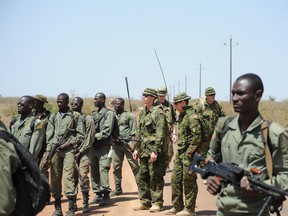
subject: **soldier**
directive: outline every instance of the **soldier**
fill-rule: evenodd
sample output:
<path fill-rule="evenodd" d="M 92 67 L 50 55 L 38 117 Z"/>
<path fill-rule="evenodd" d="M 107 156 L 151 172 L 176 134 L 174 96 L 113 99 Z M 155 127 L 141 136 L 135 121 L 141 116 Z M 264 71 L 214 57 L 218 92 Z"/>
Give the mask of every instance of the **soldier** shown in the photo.
<path fill-rule="evenodd" d="M 141 112 L 139 118 L 139 126 L 137 129 L 137 133 L 136 137 L 139 141 L 133 154 L 134 159 L 139 157 L 140 161 L 140 167 L 138 175 L 138 185 L 140 205 L 134 207 L 134 211 L 149 209 L 150 212 L 158 212 L 163 210 L 163 193 L 165 169 L 166 169 L 165 160 L 164 148 L 166 144 L 165 141 L 165 133 L 167 125 L 163 109 L 160 105 L 154 105 L 154 101 L 157 97 L 157 93 L 155 89 L 150 88 L 146 88 L 143 93 L 144 108 Z"/>
<path fill-rule="evenodd" d="M 47 146 L 46 141 L 46 131 L 49 118 L 51 112 L 44 107 L 44 104 L 48 103 L 47 97 L 39 94 L 34 96 L 34 108 L 35 110 L 33 114 L 39 119 L 42 121 L 45 128 L 45 135 L 43 141 L 41 150 L 38 156 L 38 161 L 40 162 L 42 158 Z M 48 171 L 45 175 L 47 176 L 47 179 L 49 179 L 48 175 Z"/>
<path fill-rule="evenodd" d="M 216 163 L 236 163 L 240 167 L 246 169 L 249 174 L 251 168 L 259 170 L 258 179 L 268 184 L 286 191 L 288 190 L 288 135 L 287 130 L 275 122 L 272 122 L 268 128 L 268 144 L 263 137 L 263 119 L 258 109 L 260 101 L 264 91 L 264 87 L 261 79 L 257 74 L 245 74 L 237 78 L 233 85 L 232 92 L 232 99 L 234 111 L 240 114 L 239 116 L 222 118 L 218 121 L 210 143 L 210 148 L 208 152 L 208 157 L 213 159 Z M 248 178 L 245 175 L 240 182 L 240 188 L 229 184 L 221 186 L 220 180 L 213 176 L 207 178 L 207 188 L 208 192 L 214 195 L 220 193 L 217 202 L 218 210 L 216 214 L 218 216 L 239 215 L 254 216 L 258 215 L 267 199 L 264 194 L 251 188 Z M 264 216 L 269 216 L 269 204 L 261 215 Z M 265 149 L 270 149 L 267 155 Z M 270 173 L 268 167 L 272 168 Z M 268 159 L 270 157 L 270 167 Z"/>
<path fill-rule="evenodd" d="M 17 197 L 16 196 L 16 189 L 13 183 L 13 176 L 18 168 L 20 166 L 21 162 L 16 151 L 13 143 L 9 142 L 8 142 L 4 139 L 0 138 L 0 162 L 1 166 L 0 173 L 1 178 L 0 179 L 0 189 L 1 193 L 0 200 L 0 215 L 11 215 L 15 209 Z M 0 119 L 0 130 L 8 131 L 8 130 Z"/>
<path fill-rule="evenodd" d="M 114 151 L 112 163 L 113 163 L 113 170 L 115 186 L 115 190 L 109 195 L 113 196 L 116 195 L 120 195 L 123 193 L 121 185 L 122 179 L 122 168 L 124 157 L 125 155 L 134 175 L 136 181 L 137 183 L 137 175 L 139 168 L 138 161 L 132 157 L 132 152 L 134 149 L 133 143 L 135 142 L 136 128 L 137 124 L 136 117 L 133 113 L 125 111 L 124 108 L 125 102 L 123 98 L 116 98 L 114 101 L 114 109 L 116 113 L 116 116 L 118 120 L 119 130 L 119 139 L 116 139 L 112 146 Z"/>
<path fill-rule="evenodd" d="M 53 216 L 63 215 L 61 206 L 62 180 L 62 174 L 64 177 L 64 192 L 69 201 L 69 205 L 68 209 L 67 216 L 75 215 L 75 203 L 76 193 L 74 173 L 75 172 L 74 149 L 84 141 L 84 129 L 82 120 L 81 116 L 78 112 L 74 112 L 70 109 L 69 104 L 69 96 L 65 93 L 60 93 L 57 98 L 57 103 L 59 111 L 51 114 L 48 122 L 46 135 L 47 139 L 47 146 L 45 154 L 49 154 L 50 151 L 56 143 L 61 142 L 59 149 L 56 153 L 52 159 L 50 173 L 51 171 L 51 193 L 55 200 L 54 204 L 55 210 Z"/>
<path fill-rule="evenodd" d="M 108 155 L 110 148 L 112 144 L 112 129 L 113 125 L 114 115 L 113 111 L 107 109 L 105 105 L 106 97 L 104 93 L 100 92 L 95 95 L 94 100 L 94 105 L 98 109 L 94 111 L 92 116 L 94 121 L 96 133 L 95 134 L 95 140 L 91 148 L 91 175 L 92 187 L 93 191 L 96 195 L 90 203 L 99 203 L 100 206 L 110 205 L 110 195 L 109 195 L 111 191 L 109 181 L 109 173 L 110 165 Z"/>
<path fill-rule="evenodd" d="M 173 102 L 175 106 L 177 111 L 179 111 L 178 130 L 178 139 L 177 141 L 178 147 L 174 163 L 171 180 L 172 192 L 172 200 L 173 208 L 165 212 L 166 215 L 188 216 L 192 216 L 196 215 L 195 212 L 196 199 L 198 191 L 197 178 L 197 174 L 189 174 L 190 162 L 197 148 L 199 151 L 202 136 L 201 127 L 198 116 L 195 112 L 191 106 L 188 106 L 190 98 L 186 93 L 179 93 L 173 98 Z M 183 202 L 183 194 L 185 199 Z"/>
<path fill-rule="evenodd" d="M 169 165 L 171 161 L 174 154 L 173 145 L 173 142 L 174 142 L 175 144 L 177 140 L 176 126 L 175 128 L 176 118 L 176 112 L 173 106 L 170 102 L 166 100 L 167 90 L 167 88 L 165 87 L 160 87 L 157 91 L 158 99 L 155 100 L 155 104 L 161 104 L 165 113 L 167 124 L 168 122 L 168 130 L 166 136 L 167 134 L 168 149 L 166 163 L 167 167 L 166 172 L 169 172 L 170 170 Z M 172 143 L 172 138 L 173 140 L 173 141 Z"/>
<path fill-rule="evenodd" d="M 10 128 L 11 132 L 19 141 L 21 143 L 27 148 L 32 155 L 34 159 L 38 162 L 38 155 L 41 150 L 43 141 L 45 134 L 45 128 L 42 121 L 34 116 L 32 110 L 34 107 L 34 97 L 25 95 L 27 96 L 22 96 L 17 104 L 18 112 L 19 115 L 13 117 L 10 123 Z"/>
<path fill-rule="evenodd" d="M 79 175 L 77 172 L 76 179 L 76 189 L 79 181 L 81 191 L 83 196 L 83 206 L 82 213 L 86 213 L 90 211 L 89 204 L 88 205 L 89 197 L 90 183 L 88 173 L 89 175 L 89 170 L 90 164 L 89 160 L 90 152 L 90 148 L 94 141 L 95 133 L 95 129 L 94 122 L 91 116 L 82 113 L 83 101 L 84 100 L 80 97 L 75 97 L 72 102 L 71 105 L 72 110 L 80 113 L 84 124 L 85 136 L 85 140 L 81 143 L 82 144 L 77 146 L 77 148 L 75 156 L 75 160 L 79 168 Z"/>

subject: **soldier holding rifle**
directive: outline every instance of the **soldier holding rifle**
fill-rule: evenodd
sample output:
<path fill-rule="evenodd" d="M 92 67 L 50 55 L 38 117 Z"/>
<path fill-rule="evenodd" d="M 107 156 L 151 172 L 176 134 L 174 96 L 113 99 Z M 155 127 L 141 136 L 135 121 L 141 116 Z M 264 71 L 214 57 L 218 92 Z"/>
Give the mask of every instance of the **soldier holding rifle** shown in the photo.
<path fill-rule="evenodd" d="M 232 90 L 232 98 L 234 111 L 240 114 L 235 117 L 223 117 L 218 120 L 215 130 L 210 143 L 210 149 L 208 152 L 208 158 L 212 159 L 217 163 L 235 163 L 249 172 L 253 168 L 259 170 L 260 174 L 257 175 L 258 179 L 269 185 L 279 188 L 283 190 L 288 190 L 288 133 L 283 127 L 273 121 L 268 126 L 268 138 L 266 143 L 263 133 L 263 122 L 267 123 L 262 117 L 258 109 L 260 101 L 264 91 L 264 87 L 261 79 L 258 75 L 249 73 L 238 77 L 234 83 Z M 240 183 L 240 187 L 229 184 L 221 187 L 221 183 L 216 176 L 210 176 L 207 180 L 207 190 L 214 195 L 220 193 L 217 202 L 218 209 L 217 216 L 244 215 L 257 215 L 264 204 L 265 193 L 260 193 L 253 190 L 247 176 L 242 177 Z M 269 206 L 266 206 L 261 216 L 269 216 Z"/>
<path fill-rule="evenodd" d="M 75 197 L 76 193 L 74 173 L 75 169 L 74 155 L 76 147 L 83 142 L 84 138 L 84 131 L 83 124 L 81 116 L 78 112 L 73 112 L 69 107 L 69 96 L 65 93 L 60 93 L 57 98 L 57 103 L 59 111 L 50 115 L 46 133 L 47 141 L 47 145 L 46 152 L 43 158 L 46 158 L 49 153 L 53 148 L 55 145 L 59 147 L 54 156 L 50 154 L 50 157 L 52 157 L 51 164 L 51 193 L 55 200 L 54 205 L 55 209 L 53 216 L 63 215 L 61 206 L 62 180 L 62 174 L 64 177 L 64 192 L 69 201 L 69 206 L 67 214 L 69 216 L 75 215 Z"/>
<path fill-rule="evenodd" d="M 136 123 L 136 117 L 133 113 L 125 111 L 124 108 L 125 102 L 123 98 L 116 98 L 114 101 L 114 109 L 116 113 L 116 116 L 118 120 L 119 130 L 119 139 L 116 139 L 112 147 L 114 151 L 113 160 L 112 160 L 114 172 L 113 170 L 114 175 L 115 189 L 110 195 L 120 195 L 123 193 L 121 185 L 122 179 L 122 168 L 124 157 L 125 155 L 134 175 L 136 182 L 137 182 L 136 176 L 139 170 L 138 160 L 133 159 L 132 152 L 134 148 L 133 143 L 134 143 L 133 139 L 135 139 L 137 121 Z"/>

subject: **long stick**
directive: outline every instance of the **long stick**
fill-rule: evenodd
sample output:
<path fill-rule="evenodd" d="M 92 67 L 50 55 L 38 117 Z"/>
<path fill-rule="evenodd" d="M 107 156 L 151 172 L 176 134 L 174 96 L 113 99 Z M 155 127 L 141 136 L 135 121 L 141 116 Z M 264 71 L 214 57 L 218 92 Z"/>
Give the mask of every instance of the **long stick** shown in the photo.
<path fill-rule="evenodd" d="M 161 71 L 164 82 L 166 88 L 167 90 L 167 86 L 164 74 L 160 61 L 156 51 L 156 49 L 154 49 L 157 60 Z M 168 101 L 169 99 L 169 94 L 168 96 Z"/>
<path fill-rule="evenodd" d="M 128 81 L 127 77 L 125 77 L 127 92 L 129 102 L 130 112 L 132 112 L 132 108 L 130 99 L 130 95 L 129 90 Z"/>

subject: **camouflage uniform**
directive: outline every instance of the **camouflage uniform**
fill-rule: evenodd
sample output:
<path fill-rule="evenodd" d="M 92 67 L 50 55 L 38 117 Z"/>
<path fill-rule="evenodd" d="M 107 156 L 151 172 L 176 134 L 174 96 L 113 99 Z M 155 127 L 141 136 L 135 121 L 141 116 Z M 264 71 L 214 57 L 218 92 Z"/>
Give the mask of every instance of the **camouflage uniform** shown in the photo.
<path fill-rule="evenodd" d="M 4 139 L 0 139 L 0 162 L 1 166 L 0 173 L 1 178 L 0 179 L 0 215 L 12 215 L 10 214 L 14 211 L 16 204 L 16 190 L 13 184 L 13 178 L 12 180 L 13 175 L 17 169 L 20 165 L 20 160 L 13 144 L 13 143 L 5 141 Z M 8 131 L 3 122 L 1 120 L 0 122 L 0 130 L 3 130 Z"/>
<path fill-rule="evenodd" d="M 198 190 L 197 179 L 197 174 L 189 174 L 189 170 L 191 163 L 191 157 L 193 157 L 193 153 L 197 150 L 201 149 L 201 144 L 200 146 L 202 136 L 200 123 L 199 122 L 199 117 L 191 106 L 187 106 L 183 108 L 184 112 L 180 112 L 179 116 L 178 125 L 178 139 L 177 143 L 178 147 L 175 159 L 173 168 L 171 181 L 172 191 L 172 203 L 177 212 L 186 209 L 190 212 L 194 212 Z M 174 97 L 174 103 L 185 100 L 190 99 L 185 93 L 180 93 Z M 183 201 L 183 192 L 184 194 L 185 201 Z"/>
<path fill-rule="evenodd" d="M 75 181 L 74 175 L 75 169 L 74 153 L 78 145 L 82 143 L 84 139 L 84 131 L 82 119 L 78 112 L 74 112 L 70 109 L 65 113 L 56 112 L 50 115 L 46 133 L 47 141 L 47 145 L 46 152 L 50 151 L 56 143 L 58 143 L 61 138 L 64 138 L 64 142 L 69 141 L 71 144 L 67 149 L 63 150 L 58 150 L 52 159 L 51 164 L 51 190 L 52 196 L 56 199 L 60 199 L 62 192 L 62 173 L 64 177 L 64 192 L 66 197 L 70 199 L 74 199 L 76 194 Z M 63 134 L 67 131 L 67 127 L 70 128 L 67 134 Z"/>
<path fill-rule="evenodd" d="M 43 141 L 45 134 L 45 128 L 41 120 L 37 119 L 32 113 L 23 120 L 21 120 L 21 115 L 17 115 L 12 121 L 15 122 L 10 124 L 10 128 L 11 132 L 19 141 L 21 143 L 27 148 L 32 155 L 34 159 L 38 161 L 38 155 L 41 150 Z"/>
<path fill-rule="evenodd" d="M 94 122 L 98 120 L 103 113 L 105 113 L 98 123 L 95 127 L 96 132 L 95 135 L 95 140 L 91 148 L 91 176 L 92 186 L 93 192 L 102 196 L 102 194 L 109 194 L 111 191 L 109 181 L 109 171 L 110 167 L 107 167 L 108 155 L 112 141 L 111 133 L 113 124 L 113 119 L 114 115 L 113 111 L 107 110 L 104 106 L 100 111 L 94 111 L 93 116 Z"/>
<path fill-rule="evenodd" d="M 239 117 L 235 117 L 231 121 L 227 123 L 227 133 L 222 138 L 222 132 L 226 118 L 220 118 L 217 124 L 212 138 L 210 144 L 210 149 L 208 152 L 208 157 L 212 157 L 215 162 L 232 163 L 237 163 L 240 167 L 250 171 L 251 168 L 256 168 L 262 173 L 256 176 L 265 183 L 277 187 L 287 191 L 288 187 L 288 153 L 288 132 L 281 126 L 273 121 L 269 127 L 269 134 L 270 146 L 273 164 L 273 176 L 271 182 L 268 176 L 264 150 L 265 148 L 263 143 L 261 127 L 263 120 L 260 114 L 246 130 L 245 134 L 241 134 L 239 127 Z M 218 210 L 217 214 L 218 216 L 243 215 L 258 215 L 259 209 L 261 209 L 263 205 L 263 196 L 259 194 L 258 196 L 250 196 L 243 193 L 235 186 L 228 184 L 225 188 L 223 186 L 217 201 Z M 269 215 L 269 204 L 262 215 Z"/>
<path fill-rule="evenodd" d="M 124 157 L 125 155 L 134 175 L 136 181 L 137 181 L 136 177 L 139 170 L 139 165 L 137 160 L 133 159 L 131 152 L 121 144 L 121 139 L 119 142 L 115 142 L 112 146 L 112 147 L 114 151 L 112 163 L 113 163 L 113 167 L 114 171 L 113 170 L 115 186 L 115 191 L 120 190 L 118 191 L 122 191 L 121 187 L 122 177 L 122 168 Z M 137 127 L 136 117 L 133 113 L 125 111 L 124 112 L 120 114 L 116 114 L 117 120 L 118 118 L 119 132 L 119 138 L 128 140 L 135 136 L 136 132 L 136 125 Z M 131 144 L 135 141 L 129 141 L 126 143 Z"/>
<path fill-rule="evenodd" d="M 167 125 L 163 110 L 160 105 L 155 105 L 157 106 L 153 106 L 148 110 L 146 106 L 141 112 L 139 118 L 139 125 L 136 137 L 142 141 L 137 144 L 137 149 L 138 155 L 140 159 L 140 167 L 138 175 L 138 179 L 139 197 L 142 205 L 147 206 L 151 206 L 151 201 L 154 205 L 162 207 L 163 205 L 163 193 L 165 169 L 166 169 L 165 160 L 163 150 L 164 144 L 165 132 Z M 157 160 L 153 162 L 150 161 L 150 156 L 152 152 L 157 153 Z M 155 97 L 157 97 L 156 90 L 155 92 Z"/>
<path fill-rule="evenodd" d="M 201 121 L 203 129 L 203 141 L 202 146 L 203 150 L 202 155 L 206 155 L 209 148 L 209 144 L 214 130 L 219 117 L 223 117 L 226 116 L 222 106 L 215 99 L 212 104 L 209 104 L 206 99 L 207 98 L 200 98 L 196 103 L 196 109 L 195 107 L 196 112 L 200 114 L 199 118 L 202 118 L 202 121 Z M 205 91 L 205 95 L 207 96 L 216 94 L 215 89 L 211 87 L 207 87 Z"/>

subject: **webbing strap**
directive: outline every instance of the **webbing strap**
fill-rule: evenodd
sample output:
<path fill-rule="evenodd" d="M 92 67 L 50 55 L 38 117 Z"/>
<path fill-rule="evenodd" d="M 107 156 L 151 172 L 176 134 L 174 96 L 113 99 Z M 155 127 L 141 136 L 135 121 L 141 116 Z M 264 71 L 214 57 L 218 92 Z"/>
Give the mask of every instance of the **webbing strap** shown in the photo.
<path fill-rule="evenodd" d="M 264 138 L 265 152 L 265 158 L 267 170 L 270 181 L 272 181 L 272 177 L 273 165 L 272 158 L 270 150 L 268 143 L 268 122 L 264 120 L 261 126 L 261 127 L 263 134 Z"/>

